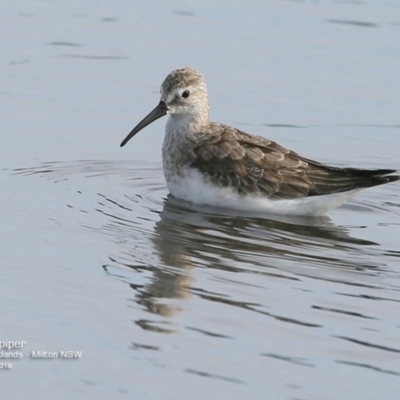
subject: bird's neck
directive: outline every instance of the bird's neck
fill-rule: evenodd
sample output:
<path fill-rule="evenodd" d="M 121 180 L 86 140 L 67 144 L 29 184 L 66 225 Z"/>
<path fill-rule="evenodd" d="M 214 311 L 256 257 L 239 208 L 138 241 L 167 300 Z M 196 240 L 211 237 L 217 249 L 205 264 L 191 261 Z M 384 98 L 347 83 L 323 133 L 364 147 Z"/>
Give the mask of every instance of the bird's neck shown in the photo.
<path fill-rule="evenodd" d="M 201 131 L 203 126 L 209 124 L 208 113 L 203 113 L 201 114 L 173 114 L 169 116 L 166 126 L 166 134 L 169 135 L 185 137 L 187 139 L 194 139 L 197 132 Z"/>

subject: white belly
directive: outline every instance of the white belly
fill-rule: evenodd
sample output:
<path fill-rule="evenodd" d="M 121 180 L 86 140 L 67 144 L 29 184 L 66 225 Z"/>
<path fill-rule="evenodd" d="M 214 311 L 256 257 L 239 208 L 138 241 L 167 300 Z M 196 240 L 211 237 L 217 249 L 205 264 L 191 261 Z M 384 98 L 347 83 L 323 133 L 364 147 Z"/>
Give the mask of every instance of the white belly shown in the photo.
<path fill-rule="evenodd" d="M 260 195 L 240 195 L 230 188 L 219 187 L 208 182 L 202 177 L 202 175 L 193 169 L 188 169 L 183 176 L 173 175 L 168 177 L 167 182 L 168 189 L 174 197 L 188 201 L 193 203 L 253 212 L 260 212 L 268 214 L 320 216 L 337 207 L 361 191 L 363 189 L 357 189 L 346 192 L 331 194 L 327 195 L 313 196 L 290 200 L 272 200 Z"/>

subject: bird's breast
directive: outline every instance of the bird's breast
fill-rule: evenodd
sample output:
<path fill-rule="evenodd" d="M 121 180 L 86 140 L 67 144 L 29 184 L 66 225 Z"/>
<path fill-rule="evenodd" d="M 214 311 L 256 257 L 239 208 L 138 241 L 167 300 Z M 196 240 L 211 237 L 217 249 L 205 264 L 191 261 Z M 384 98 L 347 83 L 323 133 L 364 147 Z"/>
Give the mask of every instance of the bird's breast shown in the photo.
<path fill-rule="evenodd" d="M 182 131 L 173 127 L 168 127 L 167 124 L 162 151 L 162 159 L 164 172 L 167 182 L 175 176 L 185 177 L 187 170 L 193 161 L 195 156 L 193 151 L 194 145 L 191 139 Z"/>

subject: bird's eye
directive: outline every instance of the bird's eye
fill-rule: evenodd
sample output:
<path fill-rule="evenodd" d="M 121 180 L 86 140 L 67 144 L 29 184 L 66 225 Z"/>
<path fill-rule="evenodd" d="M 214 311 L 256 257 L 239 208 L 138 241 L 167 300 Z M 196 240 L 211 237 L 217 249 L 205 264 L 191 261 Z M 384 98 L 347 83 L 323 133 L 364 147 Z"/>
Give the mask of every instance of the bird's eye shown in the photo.
<path fill-rule="evenodd" d="M 182 94 L 182 96 L 181 94 L 182 98 L 188 98 L 190 94 L 190 91 L 189 90 L 185 90 Z"/>

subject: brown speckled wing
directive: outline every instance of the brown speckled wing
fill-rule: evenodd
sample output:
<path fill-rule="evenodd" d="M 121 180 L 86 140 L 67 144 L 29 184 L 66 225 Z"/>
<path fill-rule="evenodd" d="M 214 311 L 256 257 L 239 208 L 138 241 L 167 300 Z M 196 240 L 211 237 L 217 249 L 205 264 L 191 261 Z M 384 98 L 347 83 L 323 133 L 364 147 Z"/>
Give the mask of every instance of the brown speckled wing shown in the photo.
<path fill-rule="evenodd" d="M 302 157 L 296 153 L 284 148 L 278 144 L 262 137 L 253 136 L 229 126 L 213 123 L 197 136 L 198 142 L 194 149 L 195 157 L 192 167 L 197 169 L 216 185 L 232 188 L 240 194 L 258 194 L 266 196 L 272 199 L 291 199 L 346 191 L 359 188 L 364 188 L 381 184 L 394 180 L 399 180 L 397 176 L 384 177 L 394 170 L 366 170 L 351 168 L 341 168 L 331 167 Z"/>

